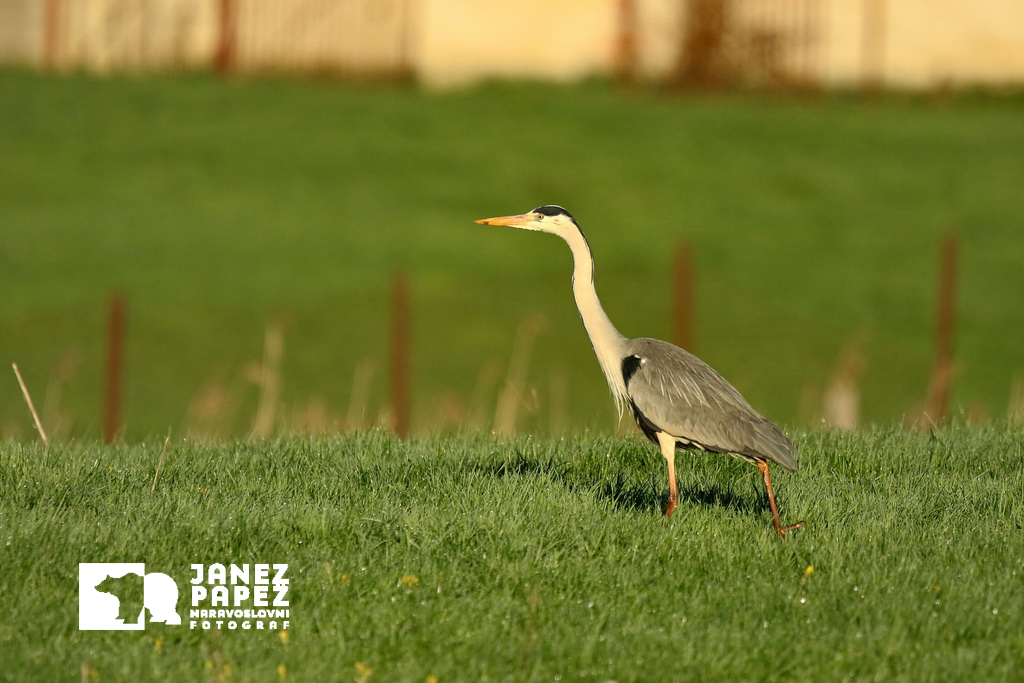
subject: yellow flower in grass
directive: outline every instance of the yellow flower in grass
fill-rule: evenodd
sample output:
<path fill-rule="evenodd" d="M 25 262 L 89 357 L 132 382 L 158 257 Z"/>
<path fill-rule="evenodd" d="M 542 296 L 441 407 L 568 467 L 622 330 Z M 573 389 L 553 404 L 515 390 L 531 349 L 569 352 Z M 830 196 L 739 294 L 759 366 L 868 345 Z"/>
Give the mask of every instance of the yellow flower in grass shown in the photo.
<path fill-rule="evenodd" d="M 287 677 L 287 668 L 284 664 L 280 664 L 277 668 L 277 672 L 279 680 L 284 681 Z"/>
<path fill-rule="evenodd" d="M 289 639 L 289 634 L 287 630 L 279 631 L 278 636 L 280 640 L 283 644 L 287 644 Z"/>
<path fill-rule="evenodd" d="M 355 662 L 355 667 L 358 681 L 361 683 L 365 683 L 369 679 L 373 672 L 372 668 L 361 662 Z"/>
<path fill-rule="evenodd" d="M 418 584 L 419 580 L 417 576 L 411 575 L 407 575 L 402 578 L 402 582 L 407 588 L 411 588 Z"/>
<path fill-rule="evenodd" d="M 814 569 L 813 565 L 808 565 L 806 569 L 805 570 L 804 575 L 805 577 L 809 577 L 814 571 Z"/>
<path fill-rule="evenodd" d="M 439 678 L 436 676 L 432 675 L 428 675 L 425 680 L 425 683 L 439 683 Z"/>

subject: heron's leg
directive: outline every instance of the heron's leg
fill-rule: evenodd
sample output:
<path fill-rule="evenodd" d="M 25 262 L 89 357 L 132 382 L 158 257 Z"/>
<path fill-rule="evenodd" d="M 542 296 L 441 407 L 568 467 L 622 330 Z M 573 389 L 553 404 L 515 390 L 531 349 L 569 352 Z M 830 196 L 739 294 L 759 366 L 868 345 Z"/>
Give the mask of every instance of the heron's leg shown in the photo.
<path fill-rule="evenodd" d="M 665 519 L 669 518 L 676 508 L 678 499 L 678 492 L 674 464 L 676 449 L 676 442 L 675 438 L 663 432 L 658 432 L 657 436 L 663 455 L 667 462 L 669 485 L 669 495 L 665 512 Z"/>
<path fill-rule="evenodd" d="M 769 469 L 767 463 L 757 460 L 756 464 L 761 472 L 766 490 L 768 495 L 769 503 L 773 518 L 774 527 L 780 537 L 785 538 L 785 532 L 802 526 L 802 522 L 782 528 L 770 479 Z"/>

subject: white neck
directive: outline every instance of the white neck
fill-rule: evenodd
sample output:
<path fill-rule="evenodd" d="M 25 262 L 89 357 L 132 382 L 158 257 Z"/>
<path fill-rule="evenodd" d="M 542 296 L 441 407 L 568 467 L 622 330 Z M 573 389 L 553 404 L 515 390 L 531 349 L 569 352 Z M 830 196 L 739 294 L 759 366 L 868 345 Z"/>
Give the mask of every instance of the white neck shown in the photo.
<path fill-rule="evenodd" d="M 583 234 L 576 226 L 572 229 L 558 233 L 568 244 L 572 252 L 574 261 L 573 282 L 573 292 L 578 309 L 620 413 L 627 398 L 625 383 L 623 378 L 621 364 L 625 354 L 626 338 L 621 335 L 609 319 L 598 298 L 594 284 L 594 265 L 591 251 Z"/>

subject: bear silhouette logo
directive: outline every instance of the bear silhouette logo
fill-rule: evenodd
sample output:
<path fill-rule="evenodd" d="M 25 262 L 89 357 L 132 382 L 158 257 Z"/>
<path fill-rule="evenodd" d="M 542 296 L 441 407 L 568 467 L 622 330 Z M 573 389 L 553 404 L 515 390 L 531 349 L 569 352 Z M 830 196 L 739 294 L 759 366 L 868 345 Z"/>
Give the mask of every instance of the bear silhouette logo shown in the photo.
<path fill-rule="evenodd" d="M 144 612 L 149 611 L 150 621 L 180 626 L 181 620 L 176 610 L 178 591 L 175 581 L 166 574 L 156 572 L 147 574 L 144 563 L 79 563 L 79 630 L 144 630 L 146 621 Z"/>

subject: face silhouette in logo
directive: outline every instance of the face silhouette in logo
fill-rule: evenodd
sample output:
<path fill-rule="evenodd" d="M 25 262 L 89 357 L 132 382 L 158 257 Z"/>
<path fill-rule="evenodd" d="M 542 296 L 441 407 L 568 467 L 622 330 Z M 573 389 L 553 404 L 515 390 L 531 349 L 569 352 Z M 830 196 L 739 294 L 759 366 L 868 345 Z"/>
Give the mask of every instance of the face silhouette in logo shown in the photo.
<path fill-rule="evenodd" d="M 181 625 L 181 619 L 176 610 L 176 605 L 178 598 L 178 589 L 175 581 L 165 574 L 155 572 L 144 575 L 144 607 L 149 610 L 151 622 L 161 622 L 171 625 Z"/>

